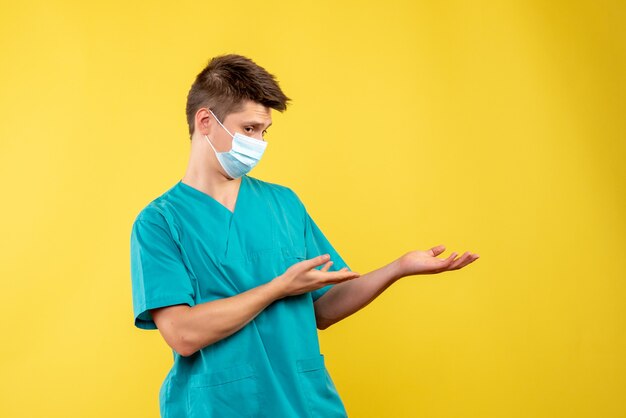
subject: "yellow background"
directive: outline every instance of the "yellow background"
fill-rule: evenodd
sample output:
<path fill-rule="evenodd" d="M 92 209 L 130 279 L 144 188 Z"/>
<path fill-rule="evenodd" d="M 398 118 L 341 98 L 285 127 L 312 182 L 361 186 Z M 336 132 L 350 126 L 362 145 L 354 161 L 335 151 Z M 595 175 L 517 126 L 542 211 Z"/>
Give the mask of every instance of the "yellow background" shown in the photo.
<path fill-rule="evenodd" d="M 130 226 L 138 211 L 184 176 L 189 147 L 184 111 L 187 89 L 211 56 L 232 52 L 249 56 L 276 76 L 293 103 L 283 115 L 274 111 L 267 152 L 251 176 L 289 186 L 299 194 L 316 221 L 352 269 L 366 274 L 410 250 L 445 244 L 449 252 L 476 251 L 482 258 L 460 271 L 402 279 L 363 310 L 319 334 L 327 365 L 351 417 L 507 418 L 524 417 L 626 417 L 626 326 L 626 218 L 626 8 L 621 1 L 528 1 L 368 2 L 202 1 L 2 2 L 0 16 L 0 173 L 1 211 L 0 316 L 2 320 L 0 411 L 2 417 L 157 417 L 159 387 L 171 364 L 171 352 L 157 331 L 141 331 L 133 327 L 129 258 Z"/>

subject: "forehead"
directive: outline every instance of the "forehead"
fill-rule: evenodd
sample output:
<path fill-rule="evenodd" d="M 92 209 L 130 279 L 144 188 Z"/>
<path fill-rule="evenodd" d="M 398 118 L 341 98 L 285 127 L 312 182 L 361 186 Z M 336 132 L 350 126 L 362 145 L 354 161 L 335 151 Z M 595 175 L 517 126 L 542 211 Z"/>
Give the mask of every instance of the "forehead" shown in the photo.
<path fill-rule="evenodd" d="M 246 122 L 262 124 L 266 125 L 271 124 L 271 108 L 265 106 L 259 103 L 253 101 L 247 100 L 239 111 L 231 113 L 225 119 L 230 119 L 234 122 Z"/>

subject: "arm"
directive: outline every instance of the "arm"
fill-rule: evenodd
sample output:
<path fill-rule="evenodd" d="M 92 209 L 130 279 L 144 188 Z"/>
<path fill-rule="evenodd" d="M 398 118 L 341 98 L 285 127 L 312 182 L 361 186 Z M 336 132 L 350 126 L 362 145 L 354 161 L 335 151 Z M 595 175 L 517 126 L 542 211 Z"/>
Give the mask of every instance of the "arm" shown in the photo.
<path fill-rule="evenodd" d="M 315 301 L 314 306 L 317 325 L 318 329 L 326 329 L 331 325 L 349 316 L 366 306 L 383 292 L 397 280 L 401 278 L 395 261 L 378 269 L 363 275 L 358 279 L 338 284 L 334 286 L 320 298 Z"/>
<path fill-rule="evenodd" d="M 168 345 L 178 353 L 185 357 L 238 331 L 251 321 L 264 309 L 273 302 L 284 297 L 305 293 L 330 284 L 334 284 L 359 277 L 359 273 L 347 271 L 328 272 L 331 262 L 328 255 L 323 255 L 291 265 L 284 273 L 267 283 L 230 297 L 198 304 L 192 307 L 185 305 L 176 305 L 153 309 L 150 312 L 157 327 Z M 314 269 L 325 263 L 321 270 Z"/>
<path fill-rule="evenodd" d="M 443 260 L 435 257 L 446 249 L 442 244 L 425 251 L 413 251 L 406 254 L 391 263 L 369 273 L 362 275 L 359 279 L 341 283 L 334 286 L 320 298 L 315 301 L 314 306 L 317 325 L 319 329 L 325 329 L 337 322 L 351 315 L 364 307 L 377 297 L 396 281 L 403 277 L 418 274 L 430 274 L 459 269 L 477 259 L 479 255 L 466 252 L 459 258 L 455 259 L 457 253 L 453 252 L 448 258 Z"/>
<path fill-rule="evenodd" d="M 242 328 L 258 315 L 263 309 L 276 300 L 282 298 L 282 290 L 274 280 L 234 296 L 226 298 L 203 303 L 191 307 L 187 305 L 177 305 L 154 309 L 150 311 L 160 332 L 170 347 L 183 356 L 191 355 L 200 349 L 224 338 L 234 333 Z"/>

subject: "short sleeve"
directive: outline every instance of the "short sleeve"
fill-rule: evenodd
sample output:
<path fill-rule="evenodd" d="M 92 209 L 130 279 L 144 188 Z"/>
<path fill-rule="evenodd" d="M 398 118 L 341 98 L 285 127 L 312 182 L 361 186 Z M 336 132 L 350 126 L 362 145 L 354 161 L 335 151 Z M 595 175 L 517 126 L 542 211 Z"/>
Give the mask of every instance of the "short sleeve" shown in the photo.
<path fill-rule="evenodd" d="M 131 268 L 132 295 L 135 326 L 142 329 L 157 329 L 149 310 L 151 309 L 179 304 L 194 306 L 194 288 L 188 272 L 182 260 L 180 249 L 172 237 L 165 218 L 152 220 L 136 219 L 132 228 L 130 245 L 131 255 L 130 263 Z"/>
<path fill-rule="evenodd" d="M 333 263 L 329 270 L 330 271 L 337 271 L 344 267 L 350 268 L 337 252 L 308 213 L 307 211 L 305 214 L 305 234 L 306 258 L 309 259 L 324 254 L 328 253 Z M 312 291 L 313 302 L 315 301 L 323 295 L 335 285 L 328 285 L 319 289 Z M 319 266 L 318 269 L 320 269 L 324 266 Z"/>

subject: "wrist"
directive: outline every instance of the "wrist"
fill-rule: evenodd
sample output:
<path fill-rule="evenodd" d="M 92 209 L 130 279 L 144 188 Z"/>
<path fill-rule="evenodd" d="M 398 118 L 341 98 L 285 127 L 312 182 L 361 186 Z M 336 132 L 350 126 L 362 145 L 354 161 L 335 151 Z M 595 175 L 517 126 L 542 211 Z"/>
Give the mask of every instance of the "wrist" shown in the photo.
<path fill-rule="evenodd" d="M 277 276 L 269 282 L 265 284 L 273 299 L 274 300 L 283 299 L 286 295 L 285 288 L 283 283 L 282 276 Z"/>
<path fill-rule="evenodd" d="M 404 277 L 405 277 L 402 260 L 403 259 L 399 258 L 387 265 L 388 269 L 388 273 L 391 278 L 391 281 L 394 282 Z"/>

